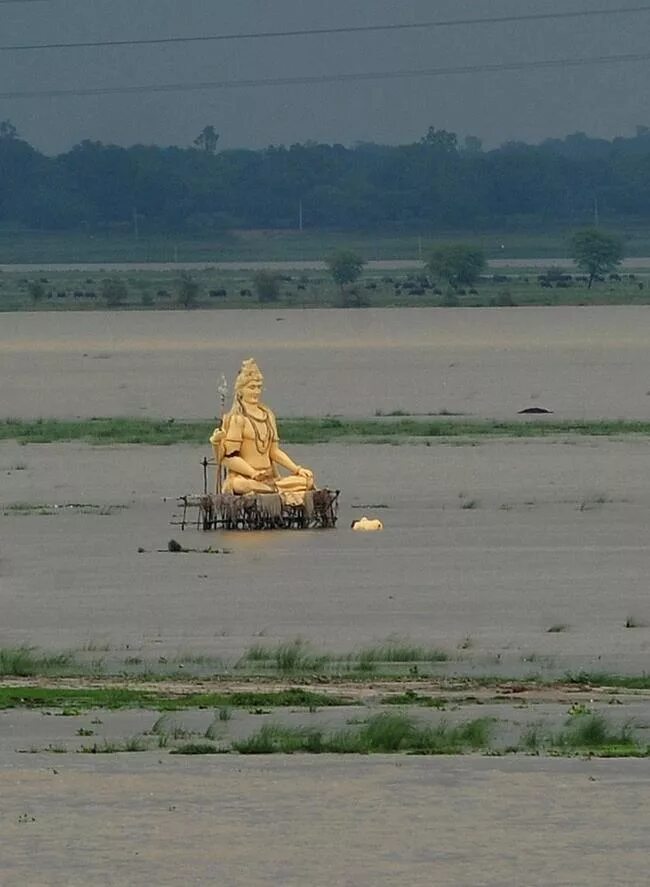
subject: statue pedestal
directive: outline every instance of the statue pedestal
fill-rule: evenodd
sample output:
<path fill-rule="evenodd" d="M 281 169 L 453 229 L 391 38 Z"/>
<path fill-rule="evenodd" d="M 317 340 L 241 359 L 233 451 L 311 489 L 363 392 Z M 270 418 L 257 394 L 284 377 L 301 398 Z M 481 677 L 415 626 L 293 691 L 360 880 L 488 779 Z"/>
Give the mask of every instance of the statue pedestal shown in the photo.
<path fill-rule="evenodd" d="M 230 530 L 305 529 L 335 527 L 338 515 L 338 503 L 339 491 L 320 489 L 300 494 L 303 502 L 298 502 L 292 497 L 285 497 L 280 494 L 254 493 L 244 495 L 218 494 L 191 495 L 179 497 L 178 504 L 184 510 L 179 524 L 183 530 L 187 524 L 196 523 L 197 528 L 205 530 L 221 529 Z"/>

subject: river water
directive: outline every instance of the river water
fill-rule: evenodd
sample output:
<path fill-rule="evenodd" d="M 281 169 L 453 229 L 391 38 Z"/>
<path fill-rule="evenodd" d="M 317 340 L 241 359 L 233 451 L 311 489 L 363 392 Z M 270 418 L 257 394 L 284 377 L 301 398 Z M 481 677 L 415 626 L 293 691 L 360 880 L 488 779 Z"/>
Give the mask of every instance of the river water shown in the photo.
<path fill-rule="evenodd" d="M 266 400 L 280 416 L 321 415 L 367 416 L 394 411 L 509 418 L 532 406 L 552 411 L 557 418 L 650 418 L 650 308 L 646 306 L 561 307 L 461 309 L 425 308 L 345 310 L 274 309 L 263 311 L 4 313 L 0 325 L 0 415 L 17 417 L 134 416 L 193 418 L 213 416 L 219 409 L 216 388 L 222 372 L 232 381 L 243 357 L 255 356 L 266 375 Z"/>

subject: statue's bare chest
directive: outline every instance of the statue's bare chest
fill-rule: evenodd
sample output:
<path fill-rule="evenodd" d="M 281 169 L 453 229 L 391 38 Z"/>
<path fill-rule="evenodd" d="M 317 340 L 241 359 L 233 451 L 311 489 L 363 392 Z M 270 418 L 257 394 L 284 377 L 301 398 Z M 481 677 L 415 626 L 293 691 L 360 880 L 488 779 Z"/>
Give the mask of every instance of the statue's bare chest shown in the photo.
<path fill-rule="evenodd" d="M 246 415 L 242 431 L 243 440 L 256 448 L 259 453 L 267 453 L 274 437 L 272 419 L 267 415 L 262 419 Z"/>

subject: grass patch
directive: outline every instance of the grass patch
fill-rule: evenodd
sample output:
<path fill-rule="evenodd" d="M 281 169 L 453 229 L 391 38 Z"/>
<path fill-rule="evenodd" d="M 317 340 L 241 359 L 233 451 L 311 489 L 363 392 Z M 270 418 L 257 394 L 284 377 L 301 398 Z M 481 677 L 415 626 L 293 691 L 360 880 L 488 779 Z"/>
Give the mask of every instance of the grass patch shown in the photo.
<path fill-rule="evenodd" d="M 164 233 L 141 231 L 137 240 L 120 230 L 66 231 L 17 230 L 14 226 L 3 227 L 0 236 L 3 260 L 8 263 L 40 263 L 55 264 L 80 262 L 102 264 L 116 262 L 193 262 L 208 263 L 214 261 L 217 241 L 219 258 L 225 261 L 253 260 L 266 262 L 304 260 L 318 261 L 330 252 L 344 248 L 385 260 L 419 258 L 422 242 L 465 242 L 485 249 L 488 255 L 503 258 L 555 257 L 565 255 L 565 227 L 554 225 L 542 230 L 512 232 L 510 228 L 491 228 L 475 233 L 462 229 L 411 231 L 375 230 L 304 230 L 298 234 L 293 230 L 229 230 L 197 234 L 185 232 Z M 632 255 L 646 255 L 648 249 L 646 228 L 634 228 L 629 250 Z"/>
<path fill-rule="evenodd" d="M 322 671 L 328 661 L 328 657 L 314 655 L 307 643 L 298 638 L 293 641 L 282 643 L 272 647 L 267 647 L 263 645 L 255 645 L 246 652 L 240 661 L 239 667 L 244 667 L 250 663 L 260 665 L 267 669 L 271 669 L 283 674 L 290 674 L 300 672 L 317 672 Z"/>
<path fill-rule="evenodd" d="M 527 729 L 522 736 L 521 741 L 521 746 L 527 753 L 537 753 L 542 749 L 544 742 L 544 736 L 541 724 L 534 724 Z"/>
<path fill-rule="evenodd" d="M 70 751 L 67 747 L 59 744 L 54 744 L 50 743 L 47 747 L 42 747 L 32 746 L 28 748 L 20 748 L 16 749 L 17 753 L 22 754 L 38 754 L 43 753 L 62 754 L 66 754 Z"/>
<path fill-rule="evenodd" d="M 245 739 L 233 742 L 233 749 L 242 754 L 256 754 L 289 753 L 309 751 L 313 753 L 325 752 L 323 731 L 316 729 L 291 728 L 270 724 L 264 724 L 258 731 Z"/>
<path fill-rule="evenodd" d="M 650 422 L 629 420 L 533 420 L 505 421 L 489 420 L 393 418 L 344 419 L 327 417 L 283 419 L 279 421 L 281 438 L 288 444 L 312 444 L 352 438 L 360 442 L 394 442 L 402 438 L 453 438 L 496 437 L 532 438 L 567 435 L 606 436 L 637 434 L 650 435 Z M 32 421 L 12 419 L 0 420 L 0 440 L 16 440 L 22 443 L 46 443 L 79 440 L 94 444 L 130 444 L 163 445 L 189 443 L 206 445 L 215 420 L 194 421 L 154 420 L 119 418 L 99 418 L 74 421 L 41 419 Z M 40 507 L 29 504 L 30 509 Z"/>
<path fill-rule="evenodd" d="M 552 737 L 552 744 L 557 748 L 570 750 L 597 749 L 606 746 L 627 746 L 635 744 L 629 723 L 616 730 L 612 729 L 607 720 L 602 714 L 595 713 L 572 716 L 568 728 Z"/>
<path fill-rule="evenodd" d="M 70 673 L 81 669 L 71 653 L 59 653 L 50 655 L 37 652 L 35 648 L 27 646 L 21 646 L 14 648 L 6 648 L 0 649 L 0 676 L 4 677 L 9 676 L 26 677 Z"/>
<path fill-rule="evenodd" d="M 355 666 L 362 672 L 372 672 L 381 664 L 406 664 L 444 662 L 449 659 L 448 654 L 438 649 L 397 643 L 387 643 L 362 649 L 359 653 L 350 655 L 349 661 L 353 667 Z"/>
<path fill-rule="evenodd" d="M 230 753 L 230 749 L 217 747 L 213 743 L 199 742 L 192 742 L 177 747 L 171 750 L 169 754 L 178 755 L 195 755 L 218 754 L 225 754 Z"/>
<path fill-rule="evenodd" d="M 438 697 L 424 696 L 419 694 L 413 690 L 407 690 L 406 692 L 382 697 L 381 703 L 386 705 L 411 706 L 429 707 L 444 710 L 449 704 L 449 700 L 444 697 Z"/>
<path fill-rule="evenodd" d="M 21 514 L 46 513 L 50 513 L 52 506 L 42 503 L 15 502 L 4 506 L 6 512 Z"/>
<path fill-rule="evenodd" d="M 258 644 L 250 648 L 238 663 L 238 668 L 245 668 L 252 664 L 260 666 L 266 671 L 273 670 L 281 674 L 310 673 L 344 673 L 348 675 L 357 672 L 361 675 L 374 672 L 379 665 L 410 665 L 416 663 L 446 662 L 450 657 L 445 652 L 438 649 L 396 642 L 389 642 L 362 649 L 360 652 L 336 654 L 314 654 L 308 644 L 300 639 L 270 647 Z"/>
<path fill-rule="evenodd" d="M 170 718 L 167 713 L 158 718 L 152 727 L 150 732 L 159 737 L 159 746 L 164 747 L 170 738 L 176 740 L 189 738 L 192 733 L 181 724 Z"/>
<path fill-rule="evenodd" d="M 603 672 L 591 672 L 581 671 L 574 673 L 569 673 L 564 677 L 567 683 L 589 687 L 606 687 L 626 689 L 641 690 L 650 689 L 650 675 L 646 674 L 638 675 L 620 675 Z"/>
<path fill-rule="evenodd" d="M 532 725 L 522 735 L 520 749 L 528 753 L 537 754 L 543 753 L 562 756 L 587 755 L 602 757 L 644 757 L 650 755 L 650 746 L 640 744 L 634 737 L 631 722 L 614 728 L 602 714 L 593 712 L 584 706 L 574 706 L 570 711 L 566 727 L 556 734 L 545 734 L 540 723 Z"/>
<path fill-rule="evenodd" d="M 94 708 L 116 709 L 135 708 L 172 711 L 194 708 L 217 709 L 222 707 L 243 708 L 281 707 L 340 706 L 351 704 L 350 700 L 334 695 L 328 695 L 301 688 L 264 692 L 206 693 L 194 693 L 181 696 L 126 688 L 98 688 L 78 689 L 22 687 L 0 687 L 0 709 L 15 708 L 55 708 L 64 709 L 74 706 L 75 713 Z"/>
<path fill-rule="evenodd" d="M 77 514 L 93 514 L 101 516 L 111 515 L 120 510 L 129 507 L 125 505 L 109 505 L 75 504 L 49 504 L 18 502 L 4 506 L 3 515 L 8 516 L 30 516 L 37 515 L 50 516 L 73 512 Z"/>
<path fill-rule="evenodd" d="M 233 749 L 242 754 L 303 753 L 368 754 L 407 752 L 417 754 L 460 754 L 487 748 L 492 728 L 489 719 L 476 719 L 455 727 L 442 723 L 434 727 L 420 725 L 412 718 L 402 713 L 381 713 L 370 718 L 357 729 L 347 728 L 329 733 L 319 729 L 305 728 L 290 728 L 269 724 L 263 725 L 258 732 L 247 738 L 233 743 Z"/>
<path fill-rule="evenodd" d="M 135 736 L 120 742 L 105 740 L 101 743 L 93 743 L 92 745 L 82 746 L 77 752 L 84 754 L 108 754 L 130 752 L 143 752 L 148 750 L 148 745 L 145 739 L 142 737 Z"/>
<path fill-rule="evenodd" d="M 25 272 L 7 269 L 3 272 L 0 310 L 62 311 L 105 309 L 101 295 L 103 279 L 115 272 L 100 267 L 110 261 L 143 263 L 196 261 L 205 266 L 191 272 L 199 287 L 195 304 L 203 309 L 239 308 L 276 310 L 283 307 L 340 307 L 340 292 L 323 267 L 308 271 L 296 268 L 283 277 L 277 302 L 261 303 L 252 295 L 254 271 L 213 266 L 216 250 L 221 261 L 317 261 L 340 248 L 351 249 L 364 256 L 387 260 L 412 260 L 412 269 L 374 269 L 367 265 L 357 287 L 360 304 L 372 306 L 441 306 L 450 301 L 439 289 L 427 288 L 414 294 L 406 284 L 422 276 L 422 243 L 461 242 L 481 247 L 489 259 L 544 257 L 554 258 L 565 254 L 567 233 L 564 225 L 547 231 L 516 232 L 491 229 L 478 232 L 445 230 L 391 231 L 261 231 L 211 231 L 209 236 L 198 236 L 186 233 L 162 234 L 140 230 L 137 240 L 123 232 L 62 232 L 24 231 L 2 225 L 0 248 L 5 263 L 97 263 L 95 268 Z M 583 304 L 643 304 L 648 302 L 647 271 L 639 269 L 641 280 L 606 281 L 590 288 L 578 282 L 571 288 L 543 288 L 537 278 L 541 268 L 493 268 L 465 294 L 461 288 L 451 301 L 460 306 L 483 306 Z M 119 310 L 178 310 L 176 297 L 179 271 L 148 267 L 115 273 L 126 285 L 125 303 Z M 626 225 L 628 255 L 648 255 L 648 229 Z M 32 298 L 27 275 L 42 282 L 46 297 L 37 302 Z"/>

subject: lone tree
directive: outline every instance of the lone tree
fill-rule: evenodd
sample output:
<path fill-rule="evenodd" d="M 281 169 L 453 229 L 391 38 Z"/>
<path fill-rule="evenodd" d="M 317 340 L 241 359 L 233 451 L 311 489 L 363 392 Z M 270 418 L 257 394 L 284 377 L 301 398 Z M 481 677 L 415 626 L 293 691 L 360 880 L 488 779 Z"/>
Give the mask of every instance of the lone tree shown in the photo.
<path fill-rule="evenodd" d="M 570 241 L 572 256 L 576 264 L 581 270 L 589 275 L 588 288 L 591 288 L 593 281 L 598 277 L 610 272 L 620 264 L 624 255 L 623 242 L 619 236 L 594 228 L 587 228 L 575 232 Z"/>
<path fill-rule="evenodd" d="M 124 282 L 118 278 L 108 278 L 102 281 L 101 289 L 101 293 L 107 307 L 120 307 L 126 301 L 128 293 L 127 288 Z"/>
<path fill-rule="evenodd" d="M 219 138 L 219 134 L 215 130 L 214 126 L 207 124 L 194 140 L 193 143 L 196 148 L 210 154 L 215 154 Z"/>
<path fill-rule="evenodd" d="M 0 121 L 0 140 L 14 140 L 18 138 L 18 133 L 16 128 L 8 118 L 4 120 Z"/>
<path fill-rule="evenodd" d="M 338 250 L 326 259 L 326 264 L 334 281 L 342 291 L 345 285 L 354 283 L 360 276 L 365 264 L 364 260 L 355 252 L 351 250 Z"/>
<path fill-rule="evenodd" d="M 30 281 L 27 286 L 28 292 L 33 302 L 36 303 L 41 302 L 45 295 L 45 289 L 43 285 L 40 281 Z"/>
<path fill-rule="evenodd" d="M 432 251 L 426 264 L 427 269 L 434 278 L 447 282 L 451 287 L 456 288 L 460 285 L 470 285 L 474 283 L 486 266 L 486 259 L 484 253 L 481 249 L 462 244 L 451 244 L 438 247 Z"/>
<path fill-rule="evenodd" d="M 255 273 L 253 280 L 253 285 L 260 303 L 265 303 L 274 302 L 278 300 L 280 292 L 280 277 L 276 272 L 268 270 L 260 270 Z"/>
<path fill-rule="evenodd" d="M 199 289 L 199 285 L 189 272 L 182 272 L 179 278 L 178 282 L 177 303 L 181 306 L 188 309 L 195 307 L 197 301 Z"/>
<path fill-rule="evenodd" d="M 443 153 L 449 154 L 454 153 L 458 150 L 458 141 L 457 134 L 443 129 L 437 130 L 430 125 L 425 135 L 421 138 L 420 143 L 430 148 L 434 148 Z"/>

